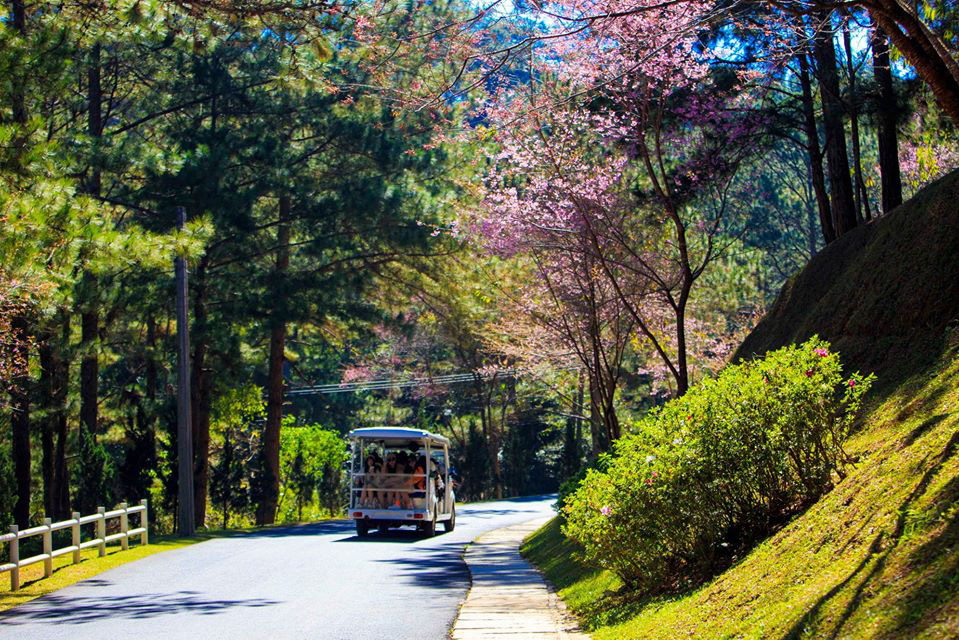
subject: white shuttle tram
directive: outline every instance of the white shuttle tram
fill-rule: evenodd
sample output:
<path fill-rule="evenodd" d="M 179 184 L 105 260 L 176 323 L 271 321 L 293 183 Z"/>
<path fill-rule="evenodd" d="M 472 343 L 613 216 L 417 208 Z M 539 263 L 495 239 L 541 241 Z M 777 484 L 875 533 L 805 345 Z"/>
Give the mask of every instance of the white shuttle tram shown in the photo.
<path fill-rule="evenodd" d="M 385 427 L 356 429 L 349 433 L 352 451 L 349 513 L 355 521 L 357 534 L 362 537 L 374 528 L 385 531 L 392 527 L 415 526 L 429 536 L 434 535 L 439 522 L 448 533 L 455 528 L 455 497 L 449 469 L 449 440 L 443 436 L 420 429 Z M 412 473 L 391 473 L 387 471 L 387 461 L 404 458 L 410 462 Z"/>

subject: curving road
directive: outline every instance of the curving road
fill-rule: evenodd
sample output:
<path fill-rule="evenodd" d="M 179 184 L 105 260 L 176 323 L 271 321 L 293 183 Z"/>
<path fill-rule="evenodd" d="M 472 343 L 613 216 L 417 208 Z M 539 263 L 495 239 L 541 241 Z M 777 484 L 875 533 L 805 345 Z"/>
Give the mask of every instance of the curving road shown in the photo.
<path fill-rule="evenodd" d="M 361 540 L 355 536 L 351 520 L 275 529 L 211 541 L 147 557 L 0 614 L 0 640 L 25 640 L 150 638 L 203 640 L 220 639 L 443 640 L 447 635 L 469 586 L 469 573 L 461 557 L 466 544 L 484 532 L 550 514 L 553 497 L 536 497 L 458 506 L 456 530 L 427 539 L 410 530 L 392 530 L 387 536 L 376 532 Z"/>

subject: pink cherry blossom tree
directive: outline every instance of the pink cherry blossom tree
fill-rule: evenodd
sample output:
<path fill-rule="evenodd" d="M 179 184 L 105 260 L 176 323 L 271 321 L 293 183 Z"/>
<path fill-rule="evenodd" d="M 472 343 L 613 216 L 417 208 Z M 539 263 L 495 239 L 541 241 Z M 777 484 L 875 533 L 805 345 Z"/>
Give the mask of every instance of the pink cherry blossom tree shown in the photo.
<path fill-rule="evenodd" d="M 499 147 L 489 181 L 486 215 L 476 230 L 490 248 L 502 254 L 524 253 L 532 256 L 554 300 L 583 300 L 582 286 L 566 297 L 553 294 L 562 275 L 588 272 L 590 286 L 599 280 L 618 303 L 617 316 L 626 315 L 642 344 L 670 375 L 676 394 L 684 394 L 690 383 L 688 320 L 687 315 L 694 284 L 723 249 L 721 233 L 728 206 L 730 181 L 760 126 L 741 104 L 743 97 L 711 82 L 706 65 L 697 61 L 690 41 L 675 44 L 691 61 L 671 67 L 679 57 L 663 46 L 661 65 L 638 68 L 629 61 L 643 59 L 647 49 L 619 45 L 606 34 L 589 33 L 576 51 L 544 63 L 542 73 L 554 76 L 537 84 L 535 91 L 499 92 L 488 111 Z M 608 68 L 623 69 L 623 77 L 586 92 L 585 99 L 568 99 L 560 104 L 559 96 L 574 94 Z"/>

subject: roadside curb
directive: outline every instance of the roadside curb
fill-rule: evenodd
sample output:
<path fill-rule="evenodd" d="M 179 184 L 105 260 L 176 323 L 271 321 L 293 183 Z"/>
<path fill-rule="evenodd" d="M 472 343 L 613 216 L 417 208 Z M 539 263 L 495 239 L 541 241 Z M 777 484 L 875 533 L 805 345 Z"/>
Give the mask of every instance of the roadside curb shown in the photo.
<path fill-rule="evenodd" d="M 552 518 L 546 517 L 488 532 L 469 545 L 463 557 L 470 570 L 472 585 L 455 621 L 451 634 L 452 640 L 476 640 L 489 639 L 516 640 L 521 639 L 540 640 L 588 640 L 589 636 L 578 629 L 575 620 L 570 616 L 556 593 L 550 588 L 536 569 L 520 556 L 519 547 L 525 538 Z"/>

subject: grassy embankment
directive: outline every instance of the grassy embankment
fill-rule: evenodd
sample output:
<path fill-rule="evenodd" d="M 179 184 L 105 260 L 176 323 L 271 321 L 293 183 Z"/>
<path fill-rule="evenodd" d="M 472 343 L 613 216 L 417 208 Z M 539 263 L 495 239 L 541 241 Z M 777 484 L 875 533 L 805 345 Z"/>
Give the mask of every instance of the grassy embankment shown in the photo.
<path fill-rule="evenodd" d="M 541 567 L 594 638 L 959 638 L 959 311 L 959 174 L 953 174 L 925 191 L 892 214 L 828 248 L 787 285 L 773 309 L 739 351 L 745 357 L 818 333 L 831 341 L 853 368 L 879 373 L 879 384 L 847 449 L 857 460 L 849 475 L 817 503 L 724 572 L 693 591 L 650 599 L 622 593 L 616 577 L 578 563 L 574 546 L 563 537 L 556 520 L 532 536 L 523 547 L 524 554 Z"/>

